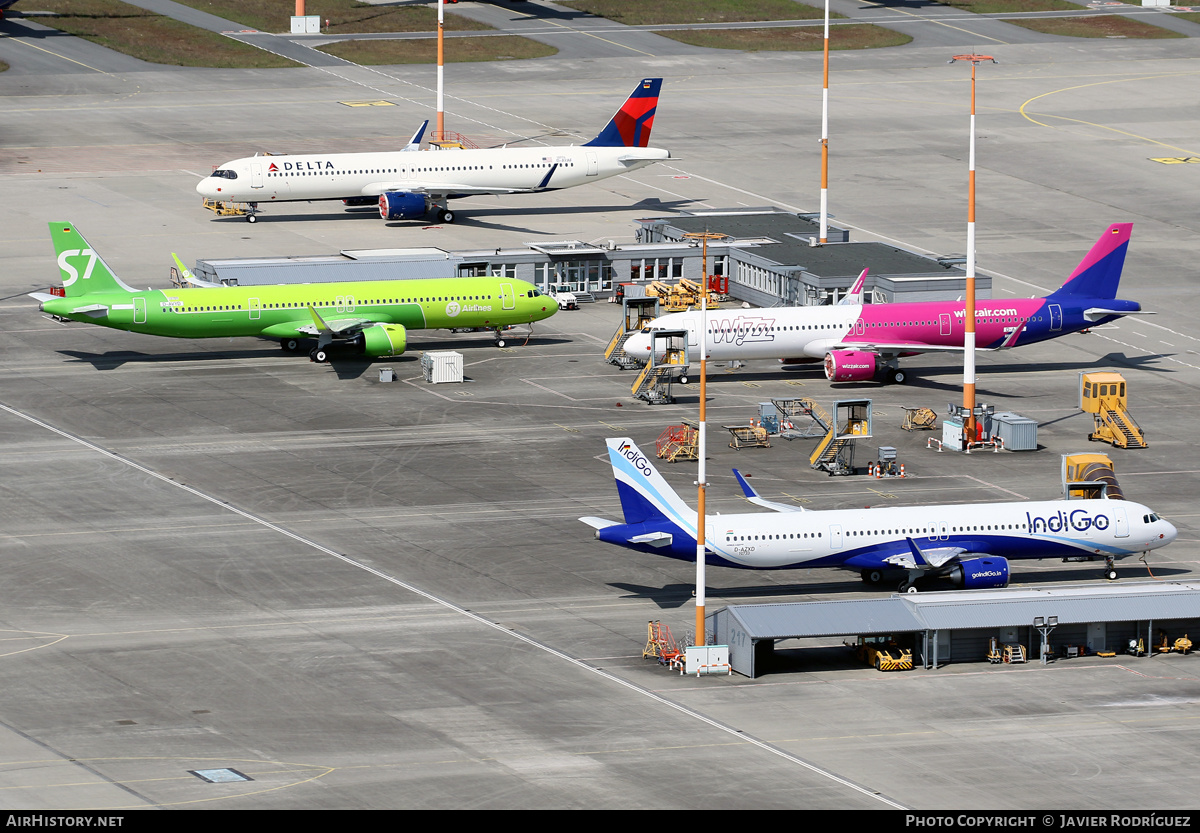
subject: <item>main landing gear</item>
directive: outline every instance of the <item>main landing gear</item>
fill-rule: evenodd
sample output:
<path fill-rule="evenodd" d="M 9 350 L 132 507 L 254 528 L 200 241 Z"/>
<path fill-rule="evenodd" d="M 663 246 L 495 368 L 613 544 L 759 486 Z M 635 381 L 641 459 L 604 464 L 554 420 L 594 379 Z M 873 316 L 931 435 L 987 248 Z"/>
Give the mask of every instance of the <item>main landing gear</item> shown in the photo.
<path fill-rule="evenodd" d="M 452 224 L 455 222 L 456 218 L 454 211 L 443 207 L 438 207 L 435 213 L 435 217 L 439 223 Z"/>

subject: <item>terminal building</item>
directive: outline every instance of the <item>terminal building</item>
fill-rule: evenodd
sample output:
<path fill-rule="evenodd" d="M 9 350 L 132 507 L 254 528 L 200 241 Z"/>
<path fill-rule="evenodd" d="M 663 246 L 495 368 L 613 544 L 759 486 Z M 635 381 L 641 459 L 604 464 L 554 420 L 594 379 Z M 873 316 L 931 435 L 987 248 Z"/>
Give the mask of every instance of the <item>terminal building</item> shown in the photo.
<path fill-rule="evenodd" d="M 830 228 L 828 245 L 815 245 L 819 229 L 814 215 L 790 213 L 774 208 L 679 213 L 674 216 L 636 220 L 636 242 L 622 245 L 610 240 L 599 246 L 577 241 L 530 242 L 520 247 L 451 252 L 436 248 L 396 248 L 343 251 L 335 255 L 197 260 L 194 272 L 200 278 L 229 285 L 248 285 L 464 277 L 493 274 L 527 281 L 547 292 L 552 285 L 594 300 L 611 297 L 619 284 L 702 279 L 704 251 L 699 241 L 686 235 L 703 232 L 727 235 L 707 245 L 708 274 L 728 278 L 728 295 L 759 307 L 836 304 L 864 268 L 869 269 L 865 295 L 867 302 L 955 300 L 966 295 L 962 257 L 931 258 L 881 243 L 850 243 L 848 229 Z M 977 276 L 977 297 L 990 298 L 991 278 Z"/>

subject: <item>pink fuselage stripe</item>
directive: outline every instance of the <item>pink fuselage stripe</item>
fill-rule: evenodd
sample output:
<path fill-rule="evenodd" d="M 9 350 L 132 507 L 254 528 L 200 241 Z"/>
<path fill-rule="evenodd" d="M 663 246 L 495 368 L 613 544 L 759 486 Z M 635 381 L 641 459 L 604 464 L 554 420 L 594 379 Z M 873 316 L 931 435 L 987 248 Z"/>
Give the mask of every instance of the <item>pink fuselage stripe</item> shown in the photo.
<path fill-rule="evenodd" d="M 865 305 L 854 327 L 843 339 L 848 343 L 912 343 L 916 351 L 922 345 L 955 347 L 964 345 L 965 309 L 942 302 L 918 302 L 914 303 Z M 1000 343 L 1011 334 L 1014 327 L 1027 327 L 1045 304 L 1044 298 L 1004 301 L 980 301 L 976 310 L 976 344 L 981 347 L 992 346 Z"/>

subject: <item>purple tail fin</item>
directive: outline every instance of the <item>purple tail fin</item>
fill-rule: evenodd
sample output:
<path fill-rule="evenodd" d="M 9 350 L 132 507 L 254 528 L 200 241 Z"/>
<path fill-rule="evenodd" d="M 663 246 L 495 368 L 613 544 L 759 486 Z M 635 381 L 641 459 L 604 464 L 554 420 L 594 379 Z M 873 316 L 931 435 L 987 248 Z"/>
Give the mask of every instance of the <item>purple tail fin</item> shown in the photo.
<path fill-rule="evenodd" d="M 1107 229 L 1061 287 L 1049 297 L 1058 298 L 1069 296 L 1105 299 L 1115 299 L 1121 276 L 1133 223 L 1116 223 Z"/>

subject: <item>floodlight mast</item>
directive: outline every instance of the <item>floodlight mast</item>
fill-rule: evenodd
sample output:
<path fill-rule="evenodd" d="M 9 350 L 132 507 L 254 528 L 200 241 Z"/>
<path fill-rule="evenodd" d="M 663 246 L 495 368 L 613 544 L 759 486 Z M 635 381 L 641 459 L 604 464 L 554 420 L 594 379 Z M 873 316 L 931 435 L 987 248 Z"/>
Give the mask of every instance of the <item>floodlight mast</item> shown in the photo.
<path fill-rule="evenodd" d="M 698 474 L 697 478 L 698 496 L 696 544 L 695 613 L 695 631 L 694 644 L 700 646 L 707 645 L 705 614 L 706 550 L 706 526 L 705 521 L 706 497 L 706 361 L 708 344 L 707 331 L 707 299 L 709 287 L 709 277 L 707 267 L 707 246 L 710 239 L 723 239 L 726 234 L 706 232 L 700 233 L 685 233 L 682 237 L 702 240 L 701 316 L 699 325 L 700 367 L 699 371 L 700 395 L 697 447 L 698 455 Z"/>
<path fill-rule="evenodd" d="M 981 61 L 998 62 L 991 56 L 972 53 L 954 56 L 948 63 L 963 61 L 971 63 L 971 94 L 969 151 L 966 294 L 964 316 L 964 351 L 963 406 L 965 417 L 963 428 L 963 441 L 965 449 L 978 438 L 975 414 L 976 367 L 975 362 L 976 334 L 976 281 L 975 266 L 976 262 L 975 229 L 976 159 L 976 66 Z"/>
<path fill-rule="evenodd" d="M 829 92 L 830 13 L 829 0 L 825 0 L 824 9 L 824 61 L 822 107 L 822 152 L 819 243 L 824 244 L 828 242 L 828 162 L 829 140 L 828 114 Z"/>
<path fill-rule="evenodd" d="M 436 136 L 439 141 L 445 140 L 444 121 L 444 104 L 443 93 L 444 71 L 444 0 L 438 0 L 437 37 L 437 65 Z"/>

